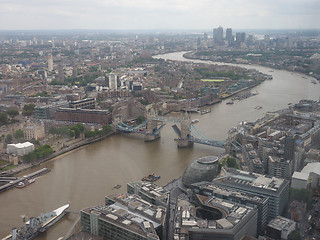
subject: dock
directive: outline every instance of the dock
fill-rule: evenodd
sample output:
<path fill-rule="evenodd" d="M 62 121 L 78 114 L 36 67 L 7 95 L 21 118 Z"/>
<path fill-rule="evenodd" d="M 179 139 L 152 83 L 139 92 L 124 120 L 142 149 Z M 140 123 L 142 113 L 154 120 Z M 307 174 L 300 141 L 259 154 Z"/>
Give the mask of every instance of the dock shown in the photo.
<path fill-rule="evenodd" d="M 3 192 L 17 186 L 19 183 L 20 182 L 25 180 L 34 178 L 42 175 L 47 173 L 51 171 L 51 170 L 47 168 L 42 168 L 44 169 L 41 169 L 28 175 L 24 176 L 20 178 L 12 178 L 12 180 L 7 177 L 4 178 L 6 178 L 6 181 L 10 180 L 9 183 L 3 184 L 5 185 L 0 186 L 0 192 Z M 5 180 L 5 179 L 1 179 L 4 180 Z"/>

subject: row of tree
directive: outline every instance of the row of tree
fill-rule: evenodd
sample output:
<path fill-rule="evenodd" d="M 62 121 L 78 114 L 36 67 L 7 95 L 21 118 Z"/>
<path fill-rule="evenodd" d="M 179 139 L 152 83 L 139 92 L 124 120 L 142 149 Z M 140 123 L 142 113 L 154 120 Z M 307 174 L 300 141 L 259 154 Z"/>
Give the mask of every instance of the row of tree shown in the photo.
<path fill-rule="evenodd" d="M 58 135 L 64 137 L 74 137 L 78 138 L 82 132 L 83 133 L 85 130 L 85 128 L 83 124 L 79 123 L 78 124 L 71 126 L 55 127 L 51 127 L 49 130 L 49 134 L 53 134 Z"/>
<path fill-rule="evenodd" d="M 218 169 L 218 173 L 220 173 L 222 167 L 226 165 L 227 167 L 232 168 L 239 169 L 239 167 L 235 158 L 228 156 L 227 158 L 219 162 Z"/>
<path fill-rule="evenodd" d="M 8 110 L 4 112 L 0 112 L 0 126 L 1 126 L 17 122 L 15 119 L 16 116 L 19 115 L 19 110 L 15 108 L 9 108 Z M 22 110 L 22 114 L 26 116 L 29 116 L 33 114 L 35 106 L 34 104 L 25 104 Z"/>
<path fill-rule="evenodd" d="M 40 146 L 33 151 L 29 153 L 24 155 L 23 157 L 23 161 L 27 163 L 29 163 L 34 161 L 39 160 L 46 157 L 50 155 L 54 152 L 52 148 L 47 144 L 45 145 Z"/>
<path fill-rule="evenodd" d="M 92 130 L 87 130 L 84 132 L 85 138 L 89 138 L 98 136 L 102 136 L 105 135 L 111 131 L 111 126 L 109 124 L 105 124 L 104 126 L 103 124 L 102 130 L 94 129 L 96 130 L 90 131 Z"/>

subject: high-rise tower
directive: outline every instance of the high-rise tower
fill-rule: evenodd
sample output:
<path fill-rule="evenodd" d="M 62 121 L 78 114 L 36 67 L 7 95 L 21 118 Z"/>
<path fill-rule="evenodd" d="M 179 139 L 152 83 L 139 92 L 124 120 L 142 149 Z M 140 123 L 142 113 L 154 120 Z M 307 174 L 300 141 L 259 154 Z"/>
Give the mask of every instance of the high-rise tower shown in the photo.
<path fill-rule="evenodd" d="M 48 57 L 48 70 L 49 72 L 53 71 L 53 58 L 51 53 Z"/>
<path fill-rule="evenodd" d="M 226 31 L 226 39 L 228 43 L 228 46 L 232 46 L 234 42 L 234 39 L 232 33 L 232 28 L 227 28 Z"/>

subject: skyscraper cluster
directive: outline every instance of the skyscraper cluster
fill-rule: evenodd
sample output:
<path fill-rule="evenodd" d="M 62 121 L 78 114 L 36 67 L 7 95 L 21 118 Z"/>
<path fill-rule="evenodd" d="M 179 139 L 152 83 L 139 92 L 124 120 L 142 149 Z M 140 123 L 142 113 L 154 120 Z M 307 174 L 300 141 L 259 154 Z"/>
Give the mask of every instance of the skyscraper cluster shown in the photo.
<path fill-rule="evenodd" d="M 246 40 L 246 36 L 245 32 L 240 32 L 235 34 L 237 35 L 235 37 L 232 33 L 232 28 L 227 28 L 226 31 L 225 38 L 224 36 L 224 32 L 222 27 L 220 25 L 218 28 L 214 28 L 213 31 L 213 37 L 215 45 L 222 46 L 226 45 L 226 46 L 230 47 L 237 46 L 235 47 L 240 47 L 244 44 Z"/>

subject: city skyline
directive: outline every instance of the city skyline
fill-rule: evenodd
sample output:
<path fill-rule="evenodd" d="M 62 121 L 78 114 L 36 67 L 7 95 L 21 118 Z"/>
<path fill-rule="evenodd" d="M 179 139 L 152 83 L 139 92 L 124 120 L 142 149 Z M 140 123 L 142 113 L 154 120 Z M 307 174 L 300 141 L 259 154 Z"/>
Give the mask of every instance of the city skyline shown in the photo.
<path fill-rule="evenodd" d="M 144 0 L 130 1 L 126 0 L 114 1 L 93 0 L 89 2 L 81 0 L 76 1 L 72 0 L 56 0 L 50 1 L 46 0 L 42 1 L 36 0 L 25 1 L 19 0 L 4 0 L 0 2 L 0 30 L 43 30 L 88 29 L 131 30 L 139 29 L 143 30 L 152 29 L 208 29 L 218 26 L 226 26 L 238 29 L 244 28 L 249 29 L 319 29 L 320 14 L 318 14 L 320 9 L 320 2 L 315 0 L 293 0 L 267 1 L 247 0 L 243 1 L 235 0 L 231 0 L 220 2 L 214 2 L 206 0 L 194 1 L 189 0 L 185 1 L 178 0 L 157 2 L 153 0 Z"/>

